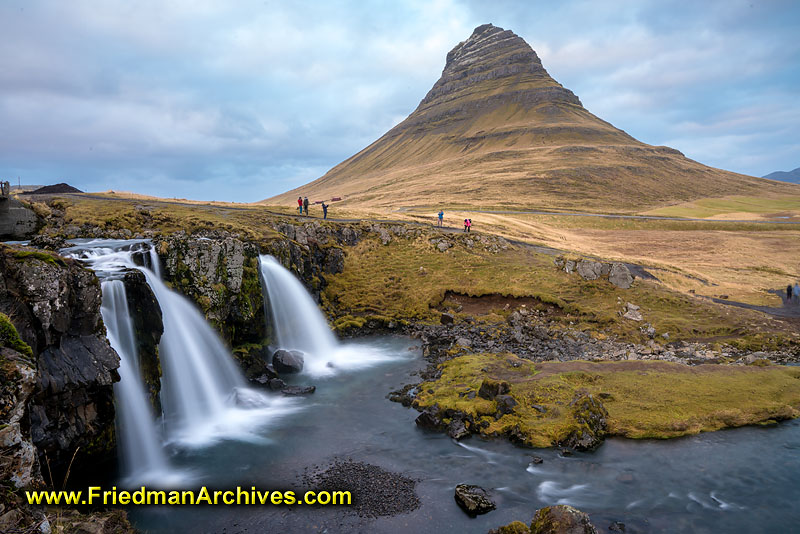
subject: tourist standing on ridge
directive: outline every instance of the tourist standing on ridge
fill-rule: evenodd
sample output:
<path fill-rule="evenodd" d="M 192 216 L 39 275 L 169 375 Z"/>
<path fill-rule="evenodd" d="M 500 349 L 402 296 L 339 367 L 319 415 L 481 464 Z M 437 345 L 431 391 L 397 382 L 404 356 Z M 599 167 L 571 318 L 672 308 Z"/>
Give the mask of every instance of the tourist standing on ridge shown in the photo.
<path fill-rule="evenodd" d="M 438 214 L 438 226 L 441 227 L 443 226 L 443 219 L 444 213 L 441 209 L 440 212 Z"/>
<path fill-rule="evenodd" d="M 303 210 L 303 201 L 302 197 L 298 197 L 298 206 L 299 212 L 302 216 Z"/>
<path fill-rule="evenodd" d="M 321 205 L 321 206 L 323 210 L 323 219 L 327 219 L 327 217 L 328 205 L 324 203 L 324 200 Z"/>
<path fill-rule="evenodd" d="M 305 197 L 302 202 L 302 206 L 305 210 L 306 217 L 307 216 L 309 215 L 308 206 L 309 208 L 309 201 L 307 197 Z"/>

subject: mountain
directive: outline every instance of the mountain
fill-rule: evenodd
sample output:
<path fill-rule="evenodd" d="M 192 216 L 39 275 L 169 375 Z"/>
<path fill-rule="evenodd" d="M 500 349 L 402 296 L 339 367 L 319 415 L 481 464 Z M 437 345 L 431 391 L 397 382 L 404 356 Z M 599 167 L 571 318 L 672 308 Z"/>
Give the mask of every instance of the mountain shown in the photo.
<path fill-rule="evenodd" d="M 800 167 L 788 172 L 783 171 L 779 171 L 773 172 L 763 177 L 766 179 L 775 180 L 793 183 L 800 184 Z"/>
<path fill-rule="evenodd" d="M 314 200 L 342 197 L 350 207 L 393 208 L 404 206 L 461 206 L 504 209 L 539 208 L 630 212 L 712 196 L 779 192 L 790 186 L 711 168 L 691 160 L 672 148 L 646 145 L 587 111 L 577 96 L 554 80 L 546 71 L 534 50 L 513 32 L 488 24 L 477 27 L 469 38 L 448 52 L 442 76 L 407 118 L 363 150 L 331 169 L 322 178 L 264 202 L 291 204 L 300 194 Z"/>

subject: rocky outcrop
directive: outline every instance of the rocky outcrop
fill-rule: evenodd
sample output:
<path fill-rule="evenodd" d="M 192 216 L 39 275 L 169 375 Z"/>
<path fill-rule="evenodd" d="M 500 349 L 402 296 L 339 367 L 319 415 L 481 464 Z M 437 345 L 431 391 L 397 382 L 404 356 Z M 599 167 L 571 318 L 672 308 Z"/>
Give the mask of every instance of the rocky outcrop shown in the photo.
<path fill-rule="evenodd" d="M 581 276 L 585 280 L 607 279 L 611 284 L 623 289 L 629 289 L 633 283 L 635 277 L 627 265 L 623 263 L 615 262 L 601 262 L 585 258 L 577 260 L 569 259 L 559 255 L 554 261 L 556 267 L 569 274 L 574 272 Z"/>
<path fill-rule="evenodd" d="M 562 446 L 583 451 L 594 449 L 601 444 L 606 433 L 608 412 L 600 401 L 590 394 L 586 393 L 580 393 L 570 402 L 569 406 L 574 422 L 574 428 L 566 438 L 559 443 Z"/>
<path fill-rule="evenodd" d="M 160 393 L 161 381 L 161 368 L 158 349 L 158 345 L 163 334 L 162 312 L 157 300 L 141 271 L 135 270 L 128 270 L 123 277 L 130 316 L 132 320 L 140 366 L 140 374 L 145 385 L 149 400 L 154 409 L 154 413 L 161 413 Z"/>
<path fill-rule="evenodd" d="M 34 211 L 25 206 L 22 202 L 10 197 L 0 196 L 0 238 L 5 239 L 23 239 L 36 232 L 40 224 L 40 220 Z"/>
<path fill-rule="evenodd" d="M 455 487 L 454 497 L 457 503 L 468 515 L 473 516 L 484 514 L 496 509 L 496 505 L 489 496 L 488 492 L 484 489 L 475 485 L 460 484 Z"/>
<path fill-rule="evenodd" d="M 591 522 L 588 515 L 568 505 L 557 505 L 540 509 L 536 513 L 532 521 L 530 530 L 532 534 L 598 534 L 598 530 Z"/>
<path fill-rule="evenodd" d="M 168 236 L 155 238 L 153 243 L 158 253 L 163 266 L 163 277 L 173 288 L 196 302 L 209 320 L 233 348 L 247 344 L 264 344 L 267 336 L 263 300 L 259 276 L 258 249 L 255 245 L 241 240 L 227 233 L 217 232 L 204 235 L 188 235 L 184 232 L 178 232 Z"/>
<path fill-rule="evenodd" d="M 54 477 L 61 473 L 79 447 L 79 452 L 75 457 L 75 468 L 88 461 L 95 462 L 113 457 L 115 449 L 114 427 L 113 382 L 118 380 L 119 358 L 107 342 L 99 310 L 101 301 L 100 285 L 94 274 L 73 261 L 48 253 L 27 249 L 4 246 L 0 250 L 0 309 L 10 317 L 20 336 L 30 347 L 36 371 L 35 386 L 28 403 L 31 438 L 41 458 L 47 457 Z"/>

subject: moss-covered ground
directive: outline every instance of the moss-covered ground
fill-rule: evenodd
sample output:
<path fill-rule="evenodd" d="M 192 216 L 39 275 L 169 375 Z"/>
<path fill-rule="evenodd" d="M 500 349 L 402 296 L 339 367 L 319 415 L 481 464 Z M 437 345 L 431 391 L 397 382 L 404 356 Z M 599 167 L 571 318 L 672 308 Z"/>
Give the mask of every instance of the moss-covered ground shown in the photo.
<path fill-rule="evenodd" d="M 469 415 L 484 425 L 483 434 L 507 434 L 517 429 L 533 447 L 548 447 L 559 443 L 574 430 L 575 423 L 569 403 L 578 393 L 587 392 L 602 402 L 608 412 L 608 434 L 633 438 L 668 438 L 745 425 L 770 423 L 800 416 L 800 368 L 777 366 L 735 366 L 711 365 L 689 366 L 675 363 L 646 361 L 596 362 L 577 361 L 533 363 L 510 354 L 469 354 L 444 362 L 440 379 L 419 385 L 416 401 L 420 409 L 437 403 L 441 409 L 454 409 Z M 514 412 L 495 419 L 496 402 L 475 395 L 485 379 L 508 382 L 511 394 L 517 402 Z"/>
<path fill-rule="evenodd" d="M 463 234 L 440 235 L 457 245 L 442 253 L 429 240 L 435 233 L 424 233 L 415 239 L 395 238 L 385 246 L 377 239 L 366 239 L 347 251 L 344 273 L 329 277 L 323 296 L 325 304 L 338 312 L 340 325 L 363 324 L 363 317 L 438 322 L 439 310 L 448 291 L 475 296 L 496 294 L 510 296 L 535 298 L 545 307 L 559 311 L 552 318 L 567 327 L 587 330 L 634 341 L 644 341 L 639 323 L 621 318 L 619 312 L 627 301 L 641 306 L 644 321 L 653 324 L 658 333 L 669 333 L 671 340 L 739 340 L 743 347 L 779 346 L 797 342 L 798 336 L 793 327 L 757 312 L 724 306 L 666 288 L 657 282 L 637 279 L 631 289 L 623 290 L 604 280 L 588 281 L 555 268 L 552 256 L 521 246 L 508 246 L 495 252 L 475 241 L 470 249 Z"/>

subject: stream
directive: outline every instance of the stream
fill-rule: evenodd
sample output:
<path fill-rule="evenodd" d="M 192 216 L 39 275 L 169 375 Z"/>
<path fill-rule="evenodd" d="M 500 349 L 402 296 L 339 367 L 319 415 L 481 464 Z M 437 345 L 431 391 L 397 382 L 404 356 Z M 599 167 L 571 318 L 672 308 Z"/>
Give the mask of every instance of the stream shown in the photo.
<path fill-rule="evenodd" d="M 664 441 L 609 439 L 595 452 L 563 457 L 556 450 L 525 450 L 504 441 L 471 437 L 459 443 L 442 434 L 421 430 L 413 423 L 418 412 L 387 400 L 384 395 L 415 378 L 409 375 L 425 366 L 411 340 L 399 337 L 361 339 L 358 344 L 394 357 L 369 368 L 316 379 L 317 393 L 299 400 L 286 414 L 261 431 L 262 440 L 221 441 L 209 447 L 175 453 L 171 459 L 177 468 L 194 474 L 194 484 L 223 489 L 237 486 L 302 491 L 301 475 L 306 467 L 325 466 L 335 457 L 375 464 L 418 480 L 417 491 L 422 504 L 416 511 L 392 517 L 362 518 L 349 513 L 346 507 L 256 506 L 133 507 L 128 510 L 137 527 L 152 533 L 183 532 L 484 532 L 517 519 L 528 523 L 536 509 L 553 504 L 571 504 L 588 513 L 602 533 L 614 521 L 624 522 L 627 532 L 684 532 L 689 533 L 748 532 L 791 532 L 800 520 L 800 486 L 796 479 L 800 473 L 800 422 L 794 421 L 771 427 L 749 427 Z M 452 498 L 454 485 L 464 482 L 490 489 L 499 508 L 474 519 L 463 513 Z M 531 455 L 541 456 L 543 463 L 533 466 Z"/>

